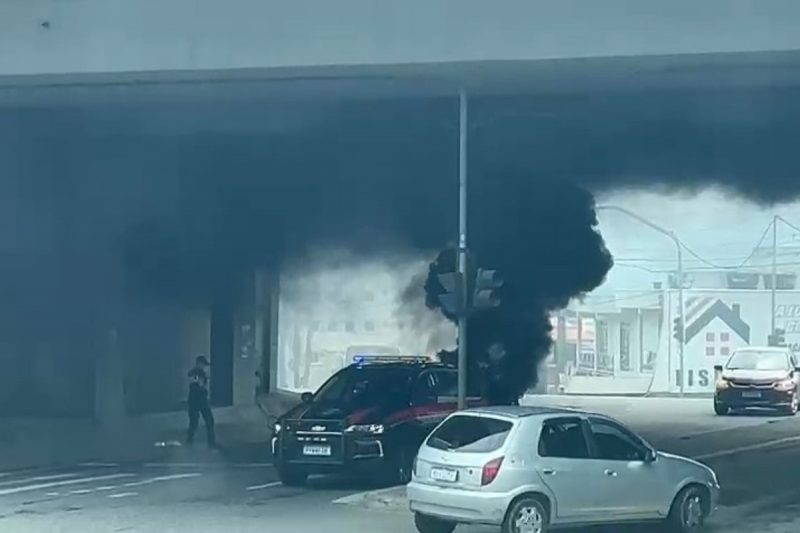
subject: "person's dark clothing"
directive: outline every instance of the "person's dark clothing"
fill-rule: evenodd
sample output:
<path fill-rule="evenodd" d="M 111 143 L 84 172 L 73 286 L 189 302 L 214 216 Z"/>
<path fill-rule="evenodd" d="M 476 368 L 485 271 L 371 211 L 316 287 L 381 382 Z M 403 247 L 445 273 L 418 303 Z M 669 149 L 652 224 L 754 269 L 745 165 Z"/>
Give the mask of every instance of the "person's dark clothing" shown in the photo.
<path fill-rule="evenodd" d="M 214 422 L 213 414 L 209 403 L 208 392 L 208 376 L 204 369 L 199 367 L 191 370 L 188 374 L 190 381 L 189 388 L 188 407 L 189 425 L 187 433 L 187 443 L 192 444 L 198 425 L 200 416 L 202 416 L 206 429 L 208 445 L 213 447 L 216 446 Z"/>

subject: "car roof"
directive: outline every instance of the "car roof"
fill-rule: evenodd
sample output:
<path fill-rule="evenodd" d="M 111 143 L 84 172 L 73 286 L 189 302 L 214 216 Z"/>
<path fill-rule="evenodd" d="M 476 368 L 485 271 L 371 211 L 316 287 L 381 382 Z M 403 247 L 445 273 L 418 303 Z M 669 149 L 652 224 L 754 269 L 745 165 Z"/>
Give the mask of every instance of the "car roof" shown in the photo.
<path fill-rule="evenodd" d="M 501 416 L 512 418 L 523 418 L 535 416 L 565 415 L 580 416 L 602 416 L 591 412 L 563 407 L 535 406 L 488 406 L 486 407 L 472 408 L 460 412 Z"/>

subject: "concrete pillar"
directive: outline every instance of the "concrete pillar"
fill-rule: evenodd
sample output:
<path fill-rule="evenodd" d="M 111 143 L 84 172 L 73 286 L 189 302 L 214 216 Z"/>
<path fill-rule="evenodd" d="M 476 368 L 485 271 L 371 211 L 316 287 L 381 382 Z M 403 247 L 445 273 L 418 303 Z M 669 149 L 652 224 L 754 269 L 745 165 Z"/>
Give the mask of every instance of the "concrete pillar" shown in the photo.
<path fill-rule="evenodd" d="M 126 416 L 124 386 L 124 370 L 117 327 L 109 331 L 95 358 L 95 419 L 98 423 L 108 426 L 124 422 Z"/>

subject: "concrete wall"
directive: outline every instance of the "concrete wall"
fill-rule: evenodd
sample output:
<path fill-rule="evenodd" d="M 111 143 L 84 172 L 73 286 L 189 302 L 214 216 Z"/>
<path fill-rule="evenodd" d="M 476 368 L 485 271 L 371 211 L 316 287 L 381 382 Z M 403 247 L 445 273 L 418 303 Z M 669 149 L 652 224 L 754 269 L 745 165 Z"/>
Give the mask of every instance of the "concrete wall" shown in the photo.
<path fill-rule="evenodd" d="M 603 0 L 509 0 L 499 3 L 482 0 L 412 0 L 401 2 L 370 0 L 228 0 L 3 0 L 0 4 L 0 75 L 137 72 L 143 71 L 290 67 L 301 66 L 394 64 L 499 60 L 536 60 L 558 58 L 786 50 L 800 49 L 800 3 L 792 0 Z"/>

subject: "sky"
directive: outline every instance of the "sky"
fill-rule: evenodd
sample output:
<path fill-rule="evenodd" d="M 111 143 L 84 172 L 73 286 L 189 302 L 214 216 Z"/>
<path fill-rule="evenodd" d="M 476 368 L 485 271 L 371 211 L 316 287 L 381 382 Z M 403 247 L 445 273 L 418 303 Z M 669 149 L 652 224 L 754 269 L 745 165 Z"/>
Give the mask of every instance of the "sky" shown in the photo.
<path fill-rule="evenodd" d="M 761 206 L 716 190 L 707 190 L 698 193 L 672 194 L 623 191 L 598 196 L 598 205 L 610 205 L 623 207 L 675 233 L 681 241 L 703 258 L 721 265 L 738 265 L 749 255 L 776 213 L 800 227 L 800 201 L 770 206 Z M 600 210 L 598 214 L 600 230 L 616 262 L 604 285 L 594 291 L 602 292 L 614 289 L 641 288 L 664 279 L 660 274 L 651 272 L 674 269 L 676 264 L 675 246 L 670 239 L 622 213 Z M 778 245 L 800 241 L 800 233 L 783 224 L 778 224 Z M 684 260 L 686 269 L 702 267 L 702 263 L 688 255 Z M 770 247 L 772 236 L 770 231 L 762 243 Z"/>

